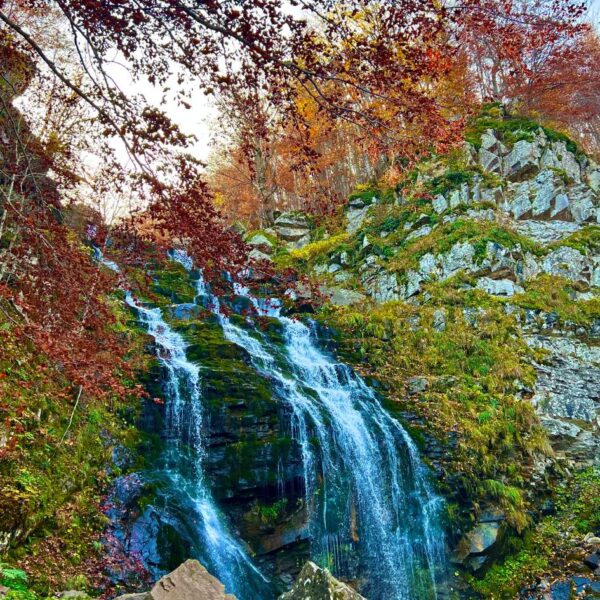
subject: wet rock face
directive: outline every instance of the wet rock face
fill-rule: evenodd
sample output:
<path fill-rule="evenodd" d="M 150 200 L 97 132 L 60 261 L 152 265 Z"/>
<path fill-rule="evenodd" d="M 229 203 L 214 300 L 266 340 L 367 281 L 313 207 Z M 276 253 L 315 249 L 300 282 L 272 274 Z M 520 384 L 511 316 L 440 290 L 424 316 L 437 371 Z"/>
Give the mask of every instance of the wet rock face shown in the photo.
<path fill-rule="evenodd" d="M 474 527 L 465 534 L 454 551 L 452 558 L 452 562 L 474 572 L 478 571 L 491 562 L 496 555 L 505 535 L 506 526 L 504 525 L 505 515 L 499 509 L 491 508 L 481 512 Z"/>
<path fill-rule="evenodd" d="M 280 596 L 278 600 L 366 600 L 360 594 L 345 584 L 334 578 L 327 569 L 322 569 L 312 562 L 307 562 L 300 573 L 296 582 L 290 591 Z"/>

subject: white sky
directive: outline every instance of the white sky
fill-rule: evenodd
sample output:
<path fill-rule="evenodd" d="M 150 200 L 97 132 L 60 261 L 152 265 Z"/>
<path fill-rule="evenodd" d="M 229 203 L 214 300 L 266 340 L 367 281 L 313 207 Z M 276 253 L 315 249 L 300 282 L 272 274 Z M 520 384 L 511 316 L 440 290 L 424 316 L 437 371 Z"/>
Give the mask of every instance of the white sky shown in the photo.
<path fill-rule="evenodd" d="M 208 158 L 211 150 L 210 145 L 212 127 L 216 120 L 218 113 L 211 97 L 205 95 L 198 89 L 188 101 L 192 108 L 188 109 L 180 105 L 172 98 L 167 98 L 166 104 L 159 107 L 179 126 L 183 133 L 195 135 L 197 139 L 194 145 L 190 150 L 193 155 L 204 161 Z M 152 105 L 159 106 L 162 98 L 161 92 L 147 81 L 134 81 L 129 71 L 123 66 L 115 65 L 109 72 L 124 92 L 139 93 L 143 94 Z M 177 86 L 174 81 L 173 87 Z"/>

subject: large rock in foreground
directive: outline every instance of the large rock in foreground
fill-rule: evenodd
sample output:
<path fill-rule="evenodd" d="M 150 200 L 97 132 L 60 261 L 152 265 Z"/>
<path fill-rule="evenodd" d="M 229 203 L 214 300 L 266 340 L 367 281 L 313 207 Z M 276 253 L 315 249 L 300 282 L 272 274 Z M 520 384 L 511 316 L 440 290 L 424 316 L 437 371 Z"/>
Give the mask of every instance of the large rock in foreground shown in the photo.
<path fill-rule="evenodd" d="M 117 598 L 114 600 L 236 600 L 235 596 L 225 593 L 225 589 L 219 580 L 214 577 L 196 560 L 189 559 L 180 565 L 177 569 L 161 578 L 154 586 L 150 592 L 143 594 L 128 594 Z"/>
<path fill-rule="evenodd" d="M 279 600 L 366 600 L 359 594 L 351 588 L 334 578 L 327 569 L 322 569 L 312 562 L 307 562 L 300 573 L 292 589 L 288 592 L 280 596 Z"/>

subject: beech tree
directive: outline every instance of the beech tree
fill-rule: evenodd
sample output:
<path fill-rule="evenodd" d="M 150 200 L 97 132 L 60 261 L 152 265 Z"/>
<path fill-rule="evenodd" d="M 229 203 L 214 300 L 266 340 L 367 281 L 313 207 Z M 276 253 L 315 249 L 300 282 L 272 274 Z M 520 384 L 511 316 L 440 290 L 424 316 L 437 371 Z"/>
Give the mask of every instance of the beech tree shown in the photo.
<path fill-rule="evenodd" d="M 244 121 L 238 145 L 248 173 L 264 204 L 270 204 L 276 186 L 298 191 L 294 177 L 318 187 L 332 164 L 326 155 L 337 135 L 336 153 L 347 142 L 388 163 L 413 160 L 431 151 L 444 151 L 460 139 L 464 111 L 443 86 L 465 55 L 461 44 L 474 46 L 479 39 L 499 38 L 493 56 L 493 92 L 519 94 L 518 69 L 534 77 L 540 62 L 554 48 L 567 47 L 579 29 L 580 10 L 574 1 L 535 0 L 533 12 L 518 0 L 470 0 L 447 6 L 437 0 L 340 0 L 292 0 L 293 12 L 284 0 L 260 0 L 245 4 L 230 0 L 0 0 L 0 38 L 3 56 L 3 101 L 11 132 L 2 139 L 2 295 L 13 304 L 20 321 L 61 364 L 72 365 L 73 380 L 97 390 L 116 386 L 99 337 L 109 316 L 101 307 L 102 294 L 111 287 L 109 278 L 90 265 L 89 258 L 62 223 L 66 191 L 77 184 L 76 154 L 60 152 L 68 143 L 50 135 L 34 135 L 10 107 L 21 86 L 35 77 L 41 80 L 55 102 L 74 108 L 53 119 L 57 132 L 76 108 L 89 122 L 110 186 L 137 195 L 146 208 L 133 213 L 111 233 L 125 263 L 143 260 L 139 250 L 185 242 L 196 263 L 210 275 L 227 271 L 238 273 L 246 258 L 241 238 L 226 228 L 198 161 L 189 154 L 191 141 L 168 117 L 162 108 L 120 88 L 113 76 L 116 62 L 125 65 L 135 79 L 145 80 L 186 107 L 192 89 L 235 99 Z M 48 33 L 49 18 L 63 29 L 75 63 L 56 57 Z M 274 175 L 274 155 L 287 147 L 286 168 Z M 105 235 L 102 224 L 95 224 L 88 241 L 102 245 Z M 121 165 L 112 149 L 117 138 L 130 162 Z M 83 349 L 76 368 L 74 347 Z"/>

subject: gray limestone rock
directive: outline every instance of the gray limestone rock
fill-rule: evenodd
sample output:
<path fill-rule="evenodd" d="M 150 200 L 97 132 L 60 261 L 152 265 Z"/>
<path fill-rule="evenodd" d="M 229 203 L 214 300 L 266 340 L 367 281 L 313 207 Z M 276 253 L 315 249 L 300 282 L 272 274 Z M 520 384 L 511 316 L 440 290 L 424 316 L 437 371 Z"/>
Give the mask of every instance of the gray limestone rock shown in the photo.
<path fill-rule="evenodd" d="M 513 199 L 509 206 L 509 209 L 515 219 L 520 219 L 531 211 L 533 206 L 530 197 L 530 189 L 528 184 L 524 183 L 519 188 L 516 195 Z"/>
<path fill-rule="evenodd" d="M 550 417 L 574 419 L 595 423 L 600 411 L 600 347 L 587 345 L 574 338 L 534 335 L 526 339 L 532 347 L 544 349 L 548 354 L 543 364 L 537 364 L 538 378 L 533 401 L 540 413 Z"/>
<path fill-rule="evenodd" d="M 575 223 L 566 221 L 547 221 L 525 220 L 515 221 L 513 227 L 521 234 L 531 238 L 540 243 L 547 244 L 563 239 L 580 229 L 579 225 Z"/>
<path fill-rule="evenodd" d="M 399 288 L 396 275 L 382 270 L 377 273 L 366 280 L 365 287 L 370 296 L 378 303 L 382 303 L 399 299 Z"/>
<path fill-rule="evenodd" d="M 322 287 L 320 291 L 326 296 L 327 296 L 332 304 L 339 306 L 348 306 L 364 302 L 366 299 L 365 295 L 359 292 L 338 287 Z"/>
<path fill-rule="evenodd" d="M 424 277 L 430 277 L 438 273 L 438 264 L 433 254 L 428 253 L 421 257 L 419 264 L 419 273 Z"/>
<path fill-rule="evenodd" d="M 429 225 L 425 225 L 412 232 L 406 237 L 406 242 L 413 239 L 417 239 L 421 237 L 424 237 L 432 232 L 432 227 Z"/>
<path fill-rule="evenodd" d="M 355 208 L 351 207 L 346 211 L 347 225 L 346 229 L 347 233 L 352 234 L 357 232 L 360 228 L 364 221 L 367 216 L 369 210 L 369 206 L 362 206 L 359 208 Z"/>
<path fill-rule="evenodd" d="M 453 275 L 460 270 L 470 270 L 473 265 L 473 259 L 475 251 L 473 246 L 468 242 L 457 242 L 448 253 L 441 258 L 442 278 L 447 278 Z"/>
<path fill-rule="evenodd" d="M 578 185 L 571 189 L 568 195 L 570 212 L 573 219 L 576 223 L 582 223 L 593 220 L 596 214 L 594 204 L 595 196 L 589 187 L 582 185 Z"/>
<path fill-rule="evenodd" d="M 433 319 L 433 326 L 434 330 L 440 333 L 446 330 L 446 311 L 443 309 L 438 309 L 434 312 Z"/>
<path fill-rule="evenodd" d="M 253 249 L 248 255 L 248 256 L 251 260 L 258 261 L 264 260 L 267 261 L 272 261 L 272 257 L 267 254 L 257 249 Z"/>
<path fill-rule="evenodd" d="M 443 213 L 448 207 L 448 203 L 444 195 L 439 195 L 433 199 L 432 204 L 434 211 L 438 214 Z"/>
<path fill-rule="evenodd" d="M 403 290 L 402 296 L 407 299 L 415 295 L 420 292 L 420 285 L 423 280 L 420 274 L 412 270 L 407 273 L 407 282 Z"/>
<path fill-rule="evenodd" d="M 209 573 L 197 560 L 189 559 L 172 572 L 160 579 L 154 586 L 149 594 L 148 600 L 235 600 L 234 595 L 226 594 L 223 584 Z"/>
<path fill-rule="evenodd" d="M 502 171 L 502 159 L 496 154 L 488 150 L 482 146 L 479 151 L 479 163 L 484 170 L 491 172 L 500 174 Z"/>
<path fill-rule="evenodd" d="M 539 143 L 536 141 L 530 142 L 525 140 L 521 140 L 515 143 L 511 151 L 504 159 L 504 167 L 503 171 L 505 176 L 512 181 L 518 181 L 531 176 L 539 170 L 541 154 Z"/>
<path fill-rule="evenodd" d="M 594 192 L 599 193 L 600 191 L 600 169 L 596 167 L 595 169 L 590 171 L 587 178 L 588 183 L 591 188 Z"/>
<path fill-rule="evenodd" d="M 495 280 L 487 277 L 483 277 L 477 281 L 477 288 L 483 290 L 492 295 L 501 296 L 511 296 L 515 294 L 524 292 L 523 288 L 517 285 L 512 281 L 508 279 L 503 279 Z"/>
<path fill-rule="evenodd" d="M 273 229 L 278 237 L 285 242 L 289 248 L 300 248 L 310 242 L 310 223 L 307 216 L 301 213 L 289 212 L 284 212 L 276 218 Z"/>
<path fill-rule="evenodd" d="M 546 256 L 542 264 L 543 271 L 551 275 L 564 277 L 573 281 L 591 282 L 592 270 L 591 261 L 577 250 L 570 247 L 564 246 L 556 249 Z"/>
<path fill-rule="evenodd" d="M 271 254 L 273 250 L 273 243 L 263 234 L 258 233 L 254 235 L 248 239 L 246 243 L 251 246 L 267 254 Z"/>

